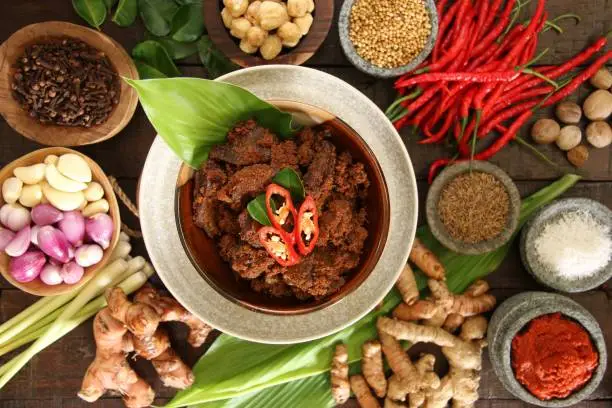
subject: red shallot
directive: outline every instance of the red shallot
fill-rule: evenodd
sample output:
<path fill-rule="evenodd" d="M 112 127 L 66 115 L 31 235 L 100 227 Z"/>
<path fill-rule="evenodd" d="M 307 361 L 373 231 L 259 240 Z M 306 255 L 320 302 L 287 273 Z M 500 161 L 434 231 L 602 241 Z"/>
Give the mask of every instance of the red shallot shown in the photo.
<path fill-rule="evenodd" d="M 26 253 L 18 257 L 12 258 L 10 262 L 10 272 L 12 277 L 17 281 L 23 283 L 30 282 L 38 277 L 46 261 L 45 256 L 41 251 L 33 250 Z"/>
<path fill-rule="evenodd" d="M 114 228 L 112 218 L 108 215 L 104 213 L 100 213 L 93 216 L 86 220 L 85 226 L 86 234 L 91 240 L 100 245 L 103 249 L 107 249 L 109 247 Z"/>
<path fill-rule="evenodd" d="M 4 251 L 5 249 L 15 236 L 14 232 L 13 232 L 8 229 L 0 227 L 0 251 Z"/>
<path fill-rule="evenodd" d="M 63 279 L 61 275 L 61 267 L 50 263 L 47 263 L 43 268 L 40 273 L 40 278 L 42 282 L 48 285 L 57 285 L 62 283 Z"/>
<path fill-rule="evenodd" d="M 70 243 L 76 247 L 82 245 L 84 239 L 85 233 L 85 220 L 83 216 L 80 211 L 76 210 L 75 211 L 71 211 L 63 213 L 63 219 L 59 221 L 58 227 L 64 234 Z"/>
<path fill-rule="evenodd" d="M 63 232 L 51 226 L 45 226 L 40 229 L 37 236 L 39 248 L 47 255 L 63 263 L 69 262 L 70 256 L 71 246 Z"/>
<path fill-rule="evenodd" d="M 14 204 L 5 204 L 0 210 L 0 222 L 6 227 L 10 229 L 15 232 L 17 232 L 24 228 L 25 226 L 29 225 L 31 220 L 30 213 L 27 209 L 16 203 Z"/>
<path fill-rule="evenodd" d="M 9 256 L 13 257 L 17 257 L 23 255 L 28 249 L 30 245 L 31 233 L 31 229 L 28 225 L 14 236 L 13 240 L 6 246 L 5 251 Z"/>
<path fill-rule="evenodd" d="M 71 262 L 64 264 L 61 269 L 61 276 L 65 284 L 74 284 L 79 282 L 82 278 L 84 274 L 84 269 L 75 262 L 71 260 Z"/>
<path fill-rule="evenodd" d="M 83 245 L 75 250 L 75 260 L 77 264 L 83 267 L 88 267 L 96 264 L 102 260 L 103 254 L 103 249 L 99 245 L 94 244 L 90 245 Z"/>
<path fill-rule="evenodd" d="M 42 226 L 54 224 L 60 221 L 64 218 L 64 214 L 59 210 L 53 206 L 49 204 L 39 204 L 32 209 L 31 214 L 32 221 L 37 225 Z"/>

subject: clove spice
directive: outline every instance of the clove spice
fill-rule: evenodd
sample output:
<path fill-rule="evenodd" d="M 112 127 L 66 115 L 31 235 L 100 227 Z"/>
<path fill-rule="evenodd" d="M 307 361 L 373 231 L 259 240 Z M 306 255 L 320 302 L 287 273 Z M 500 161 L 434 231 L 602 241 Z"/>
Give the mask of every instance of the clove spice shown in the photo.
<path fill-rule="evenodd" d="M 24 54 L 15 62 L 13 76 L 12 95 L 30 116 L 42 123 L 66 126 L 79 126 L 88 128 L 106 122 L 115 105 L 119 104 L 120 92 L 120 81 L 116 71 L 105 54 L 82 41 L 71 38 L 56 38 L 43 43 L 34 44 L 27 47 Z"/>

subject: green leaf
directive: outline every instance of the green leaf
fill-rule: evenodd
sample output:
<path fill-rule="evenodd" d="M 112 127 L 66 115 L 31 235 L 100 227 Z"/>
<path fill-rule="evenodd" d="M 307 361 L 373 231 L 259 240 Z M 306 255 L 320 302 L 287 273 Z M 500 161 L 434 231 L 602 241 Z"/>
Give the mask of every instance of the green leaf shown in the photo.
<path fill-rule="evenodd" d="M 104 0 L 104 2 L 108 10 L 112 9 L 117 2 L 119 0 Z"/>
<path fill-rule="evenodd" d="M 191 4 L 182 6 L 174 16 L 172 23 L 172 31 L 171 38 L 180 42 L 194 42 L 200 38 L 204 32 L 204 24 L 202 12 L 202 6 L 199 4 Z"/>
<path fill-rule="evenodd" d="M 254 220 L 263 225 L 270 226 L 272 225 L 271 221 L 268 215 L 265 200 L 265 194 L 260 194 L 249 202 L 247 206 L 247 210 L 249 214 Z"/>
<path fill-rule="evenodd" d="M 201 5 L 203 0 L 174 0 L 180 5 L 198 4 L 200 4 Z"/>
<path fill-rule="evenodd" d="M 119 4 L 112 19 L 117 25 L 124 27 L 131 26 L 134 22 L 136 18 L 138 10 L 138 5 L 137 0 L 120 0 Z"/>
<path fill-rule="evenodd" d="M 140 79 L 144 79 L 167 78 L 167 76 L 153 67 L 142 61 L 138 60 L 134 60 L 134 62 L 138 71 Z"/>
<path fill-rule="evenodd" d="M 294 134 L 291 125 L 292 118 L 290 114 L 282 112 L 272 105 L 260 99 L 249 91 L 231 84 L 195 78 L 173 78 L 142 81 L 126 79 L 129 84 L 136 89 L 145 112 L 156 130 L 178 157 L 191 166 L 197 168 L 205 161 L 211 146 L 224 142 L 228 131 L 239 121 L 254 118 L 262 126 L 270 129 L 278 135 L 285 138 Z"/>
<path fill-rule="evenodd" d="M 185 43 L 176 41 L 170 37 L 157 37 L 147 32 L 146 31 L 145 38 L 148 39 L 153 40 L 161 44 L 166 50 L 170 56 L 174 60 L 179 60 L 190 56 L 197 53 L 198 51 L 196 42 L 190 43 Z"/>
<path fill-rule="evenodd" d="M 168 77 L 180 76 L 182 74 L 175 65 L 165 48 L 160 44 L 152 40 L 147 40 L 136 45 L 132 51 L 133 58 L 144 62 L 154 68 Z"/>
<path fill-rule="evenodd" d="M 215 47 L 210 39 L 207 35 L 203 35 L 197 44 L 199 56 L 201 61 L 208 73 L 210 78 L 213 79 L 239 68 L 239 67 L 230 60 L 221 52 Z"/>
<path fill-rule="evenodd" d="M 297 402 L 315 398 L 317 407 L 333 406 L 333 401 L 329 392 L 328 372 L 333 351 L 332 346 L 340 341 L 347 344 L 350 363 L 360 360 L 362 342 L 376 337 L 375 321 L 379 316 L 388 314 L 402 299 L 393 289 L 385 298 L 381 307 L 377 308 L 353 325 L 337 333 L 315 341 L 291 345 L 270 345 L 248 342 L 224 334 L 219 337 L 208 352 L 196 363 L 193 370 L 196 377 L 194 385 L 186 390 L 181 391 L 165 407 L 177 407 L 200 404 L 199 408 L 293 408 Z M 486 276 L 498 268 L 510 250 L 512 241 L 494 251 L 480 255 L 460 255 L 445 248 L 435 240 L 426 225 L 417 230 L 417 235 L 441 260 L 447 271 L 447 282 L 450 289 L 457 293 L 462 292 L 475 280 Z M 519 225 L 515 235 L 534 212 L 560 195 L 576 183 L 581 177 L 569 174 L 522 201 Z M 288 395 L 291 390 L 292 399 L 276 399 L 274 404 L 269 404 L 275 394 Z M 422 291 L 426 285 L 426 279 L 418 271 L 417 284 Z"/>
<path fill-rule="evenodd" d="M 179 7 L 173 0 L 138 0 L 138 8 L 144 24 L 148 31 L 157 36 L 166 36 L 171 30 L 171 23 L 173 18 Z"/>
<path fill-rule="evenodd" d="M 303 183 L 300 177 L 294 169 L 288 167 L 281 170 L 272 178 L 274 182 L 289 190 L 294 200 L 299 201 L 303 201 L 305 197 L 305 191 Z"/>
<path fill-rule="evenodd" d="M 73 7 L 79 16 L 85 20 L 89 25 L 97 29 L 104 23 L 107 15 L 107 7 L 104 0 L 72 0 Z"/>

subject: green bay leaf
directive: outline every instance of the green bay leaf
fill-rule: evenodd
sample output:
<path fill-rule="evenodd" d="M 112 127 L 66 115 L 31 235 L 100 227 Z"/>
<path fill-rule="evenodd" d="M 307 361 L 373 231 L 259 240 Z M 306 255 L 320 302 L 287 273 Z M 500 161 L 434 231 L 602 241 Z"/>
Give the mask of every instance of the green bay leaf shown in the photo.
<path fill-rule="evenodd" d="M 122 27 L 126 27 L 131 26 L 134 22 L 137 16 L 138 10 L 138 5 L 137 0 L 120 0 L 118 6 L 112 19 L 113 22 Z"/>
<path fill-rule="evenodd" d="M 166 36 L 171 30 L 171 23 L 175 13 L 178 11 L 179 6 L 173 0 L 138 0 L 138 6 L 139 12 L 144 24 L 148 31 L 157 36 Z"/>
<path fill-rule="evenodd" d="M 196 41 L 201 37 L 205 30 L 202 12 L 202 6 L 199 4 L 189 4 L 181 7 L 174 16 L 172 23 L 172 31 L 171 36 L 174 41 L 191 43 Z"/>
<path fill-rule="evenodd" d="M 197 44 L 199 56 L 202 63 L 207 71 L 210 78 L 213 79 L 239 68 L 239 67 L 226 57 L 222 52 L 217 49 L 207 35 L 203 35 L 200 39 Z"/>
<path fill-rule="evenodd" d="M 152 40 L 147 40 L 136 45 L 132 51 L 133 58 L 144 62 L 154 68 L 168 77 L 180 76 L 181 74 L 166 50 L 160 43 Z"/>
<path fill-rule="evenodd" d="M 273 177 L 273 181 L 277 184 L 289 190 L 293 199 L 297 201 L 303 201 L 305 197 L 305 191 L 303 183 L 300 177 L 294 169 L 288 167 L 281 170 Z"/>
<path fill-rule="evenodd" d="M 97 29 L 104 23 L 107 15 L 107 6 L 104 0 L 72 0 L 73 7 L 79 16 L 85 20 L 89 25 Z"/>
<path fill-rule="evenodd" d="M 249 214 L 254 220 L 263 225 L 270 226 L 272 225 L 271 221 L 268 215 L 265 200 L 265 194 L 260 194 L 249 202 L 247 206 L 247 210 Z"/>

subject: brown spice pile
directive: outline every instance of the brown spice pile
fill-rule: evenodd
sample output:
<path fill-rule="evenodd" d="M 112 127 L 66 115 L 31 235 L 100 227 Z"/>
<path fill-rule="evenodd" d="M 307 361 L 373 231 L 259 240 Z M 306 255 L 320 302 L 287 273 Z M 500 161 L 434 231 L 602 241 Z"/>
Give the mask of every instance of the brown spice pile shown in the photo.
<path fill-rule="evenodd" d="M 52 123 L 64 126 L 75 126 L 90 127 L 106 121 L 120 97 L 120 84 L 118 76 L 111 63 L 104 53 L 79 40 L 68 38 L 58 38 L 47 42 L 32 45 L 26 48 L 24 55 L 18 59 L 13 75 L 12 92 L 13 96 L 30 115 L 42 123 Z"/>
<path fill-rule="evenodd" d="M 452 238 L 471 244 L 491 239 L 499 235 L 505 228 L 507 221 L 510 207 L 509 196 L 504 186 L 497 178 L 490 174 L 482 172 L 467 172 L 454 178 L 443 187 L 437 207 L 440 218 Z"/>
<path fill-rule="evenodd" d="M 380 67 L 387 68 L 393 68 L 408 64 L 412 60 L 423 50 L 432 30 L 430 17 L 423 0 L 357 0 L 351 10 L 349 36 L 358 54 L 363 58 Z"/>

